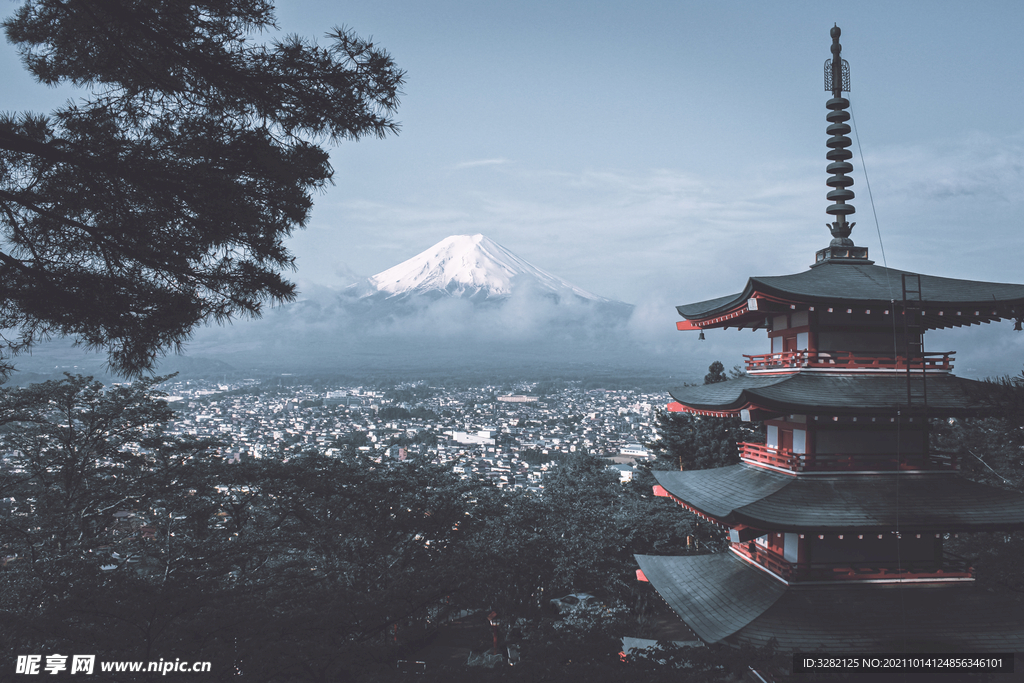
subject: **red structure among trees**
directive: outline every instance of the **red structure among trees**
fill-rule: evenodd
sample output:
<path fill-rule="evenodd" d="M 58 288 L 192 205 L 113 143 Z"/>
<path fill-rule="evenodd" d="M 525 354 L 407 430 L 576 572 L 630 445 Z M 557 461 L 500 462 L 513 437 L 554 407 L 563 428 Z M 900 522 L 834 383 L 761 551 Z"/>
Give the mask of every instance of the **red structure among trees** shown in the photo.
<path fill-rule="evenodd" d="M 973 567 L 943 548 L 952 533 L 1024 529 L 1024 495 L 970 481 L 959 475 L 957 458 L 930 449 L 929 419 L 983 415 L 984 384 L 953 376 L 953 353 L 925 353 L 923 340 L 926 330 L 1013 319 L 1020 325 L 1024 307 L 1024 286 L 933 277 L 878 266 L 850 239 L 853 191 L 848 105 L 849 69 L 840 56 L 839 27 L 833 28 L 832 59 L 826 62 L 829 188 L 832 240 L 808 271 L 786 276 L 750 278 L 739 294 L 678 307 L 681 331 L 736 327 L 768 330 L 770 351 L 746 357 L 747 377 L 675 391 L 669 409 L 707 416 L 736 416 L 765 423 L 765 444 L 740 443 L 741 464 L 710 470 L 657 473 L 656 493 L 729 530 L 729 553 L 677 557 L 637 556 L 641 573 L 704 641 L 762 645 L 774 637 L 783 651 L 887 651 L 934 647 L 950 651 L 1024 651 L 1024 615 L 1019 605 L 975 589 Z"/>

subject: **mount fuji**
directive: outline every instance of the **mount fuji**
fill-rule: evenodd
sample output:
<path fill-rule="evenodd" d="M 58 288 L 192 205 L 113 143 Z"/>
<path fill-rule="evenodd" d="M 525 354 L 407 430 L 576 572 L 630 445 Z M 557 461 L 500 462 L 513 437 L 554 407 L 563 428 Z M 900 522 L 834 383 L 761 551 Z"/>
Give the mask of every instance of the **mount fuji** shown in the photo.
<path fill-rule="evenodd" d="M 335 373 L 364 379 L 429 378 L 489 382 L 501 377 L 544 378 L 634 376 L 672 376 L 680 371 L 681 358 L 652 329 L 674 331 L 673 309 L 665 304 L 666 319 L 652 318 L 649 301 L 639 307 L 594 294 L 532 264 L 482 234 L 450 236 L 403 262 L 342 289 L 310 285 L 294 303 L 269 310 L 261 319 L 239 320 L 229 326 L 204 328 L 189 344 L 188 359 L 168 358 L 160 372 L 183 371 L 186 375 L 207 372 L 224 376 L 236 371 L 249 378 L 278 373 L 319 375 Z M 19 369 L 53 373 L 55 365 L 72 364 L 83 370 L 85 361 L 59 350 L 62 355 L 39 356 L 38 369 L 20 361 Z M 86 371 L 102 375 L 102 358 Z M 701 369 L 711 361 L 700 358 Z"/>
<path fill-rule="evenodd" d="M 593 294 L 533 265 L 484 235 L 451 235 L 417 255 L 350 287 L 347 294 L 363 299 L 398 302 L 421 298 L 432 300 L 451 298 L 480 303 L 501 303 L 528 292 L 534 296 L 541 296 L 556 304 L 577 304 L 588 305 L 627 316 L 633 306 Z"/>
<path fill-rule="evenodd" d="M 367 376 L 490 376 L 496 373 L 533 373 L 539 376 L 571 372 L 591 376 L 622 367 L 647 367 L 648 344 L 634 323 L 634 306 L 590 292 L 536 266 L 483 235 L 457 235 L 446 238 L 414 257 L 342 289 L 310 288 L 294 303 L 270 311 L 260 320 L 236 322 L 232 327 L 211 329 L 190 344 L 190 354 L 221 360 L 235 367 L 304 373 L 334 371 Z"/>

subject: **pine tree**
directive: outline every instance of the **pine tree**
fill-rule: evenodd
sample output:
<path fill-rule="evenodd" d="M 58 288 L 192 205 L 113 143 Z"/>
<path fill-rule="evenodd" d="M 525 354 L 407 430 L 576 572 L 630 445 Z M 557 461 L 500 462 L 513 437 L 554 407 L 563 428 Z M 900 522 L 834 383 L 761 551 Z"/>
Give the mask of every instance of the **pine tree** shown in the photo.
<path fill-rule="evenodd" d="M 283 239 L 309 219 L 313 193 L 330 183 L 333 172 L 324 143 L 397 133 L 394 114 L 404 76 L 385 51 L 346 29 L 333 29 L 327 47 L 296 37 L 259 43 L 250 36 L 276 27 L 270 0 L 199 0 L 191 2 L 156 0 L 29 0 L 3 23 L 8 40 L 17 45 L 26 67 L 42 85 L 78 85 L 90 94 L 46 116 L 30 113 L 0 115 L 0 327 L 21 333 L 3 340 L 2 372 L 11 370 L 10 357 L 52 334 L 65 335 L 90 348 L 107 350 L 111 368 L 132 377 L 149 368 L 160 353 L 179 348 L 199 323 L 259 315 L 265 305 L 294 299 L 294 286 L 281 275 L 294 264 Z"/>
<path fill-rule="evenodd" d="M 709 367 L 709 373 L 704 377 L 704 385 L 727 381 L 728 377 L 725 372 L 724 365 L 719 361 L 714 361 Z"/>
<path fill-rule="evenodd" d="M 660 412 L 657 418 L 659 439 L 650 445 L 659 458 L 662 467 L 685 470 L 714 468 L 739 463 L 737 442 L 759 440 L 753 430 L 745 426 L 737 417 L 721 418 L 695 415 L 688 413 L 676 413 Z"/>

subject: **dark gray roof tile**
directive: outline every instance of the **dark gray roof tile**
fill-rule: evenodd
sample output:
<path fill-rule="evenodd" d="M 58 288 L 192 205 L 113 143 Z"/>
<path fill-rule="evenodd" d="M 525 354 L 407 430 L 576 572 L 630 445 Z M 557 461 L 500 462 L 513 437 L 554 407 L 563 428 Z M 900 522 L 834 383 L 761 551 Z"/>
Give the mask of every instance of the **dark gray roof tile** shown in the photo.
<path fill-rule="evenodd" d="M 858 529 L 868 532 L 889 531 L 899 526 L 908 531 L 942 532 L 980 530 L 1007 530 L 1024 527 L 1024 494 L 970 481 L 956 474 L 898 474 L 814 476 L 794 477 L 743 464 L 720 468 L 687 472 L 654 471 L 656 479 L 668 492 L 692 506 L 724 522 L 777 531 L 840 532 Z"/>
<path fill-rule="evenodd" d="M 746 625 L 771 605 L 784 592 L 784 584 L 757 570 L 752 573 L 745 571 L 742 564 L 726 564 L 722 562 L 723 555 L 709 555 L 685 557 L 666 557 L 637 555 L 636 559 L 645 575 L 666 601 L 694 631 L 705 642 L 717 642 Z"/>
<path fill-rule="evenodd" d="M 821 414 L 869 414 L 873 412 L 892 414 L 892 410 L 907 405 L 907 377 L 901 373 L 881 375 L 837 375 L 812 372 L 800 372 L 792 374 L 749 375 L 713 384 L 685 387 L 671 391 L 674 400 L 695 410 L 718 411 L 738 410 L 749 403 L 782 413 Z M 985 409 L 981 399 L 985 392 L 985 383 L 949 375 L 934 375 L 927 378 L 927 407 L 932 417 L 976 415 Z"/>
<path fill-rule="evenodd" d="M 765 645 L 774 637 L 783 653 L 825 651 L 839 653 L 898 651 L 902 644 L 936 646 L 950 653 L 968 651 L 991 652 L 1024 650 L 1024 608 L 1015 598 L 977 590 L 973 585 L 920 586 L 835 585 L 814 587 L 789 587 L 730 553 L 679 557 L 635 556 L 648 580 L 678 615 L 706 642 Z"/>
<path fill-rule="evenodd" d="M 909 272 L 875 265 L 826 263 L 803 272 L 789 275 L 751 277 L 743 291 L 737 294 L 676 307 L 680 314 L 689 319 L 706 318 L 729 310 L 743 303 L 756 291 L 812 303 L 816 302 L 883 303 L 902 296 L 902 275 Z M 1000 304 L 1024 304 L 1024 285 L 993 283 L 920 275 L 923 300 L 926 306 Z"/>

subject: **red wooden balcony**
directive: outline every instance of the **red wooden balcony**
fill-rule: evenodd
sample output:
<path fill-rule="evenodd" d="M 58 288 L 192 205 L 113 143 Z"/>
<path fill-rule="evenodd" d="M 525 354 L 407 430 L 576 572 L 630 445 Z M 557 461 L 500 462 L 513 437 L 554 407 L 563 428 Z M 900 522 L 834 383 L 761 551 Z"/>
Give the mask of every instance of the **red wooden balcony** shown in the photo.
<path fill-rule="evenodd" d="M 906 453 L 898 455 L 893 453 L 862 453 L 822 454 L 818 453 L 798 454 L 788 449 L 772 448 L 760 443 L 741 442 L 737 444 L 740 457 L 747 462 L 799 472 L 816 471 L 852 471 L 939 470 L 954 470 L 959 468 L 959 458 L 957 454 L 932 452 L 926 455 L 922 453 Z"/>
<path fill-rule="evenodd" d="M 761 443 L 738 442 L 737 445 L 741 459 L 760 464 L 796 471 L 801 471 L 806 468 L 807 454 L 795 454 L 792 450 L 779 448 L 770 448 Z"/>
<path fill-rule="evenodd" d="M 790 562 L 752 542 L 731 545 L 732 550 L 788 581 L 844 581 L 933 579 L 937 581 L 974 579 L 974 569 L 968 559 L 944 552 L 941 560 L 913 561 L 900 564 L 896 562 L 800 563 Z"/>
<path fill-rule="evenodd" d="M 848 352 L 792 351 L 758 355 L 744 355 L 747 371 L 756 371 L 798 369 L 824 369 L 854 371 L 895 371 L 908 369 L 908 359 L 904 356 L 880 356 L 858 355 Z M 948 372 L 952 371 L 955 352 L 935 352 L 922 354 L 909 360 L 909 369 L 936 372 Z"/>

